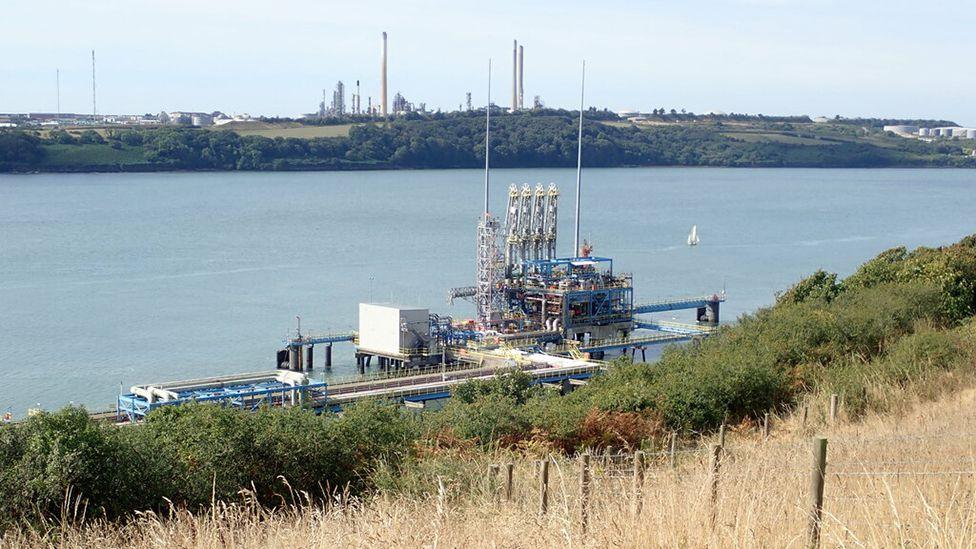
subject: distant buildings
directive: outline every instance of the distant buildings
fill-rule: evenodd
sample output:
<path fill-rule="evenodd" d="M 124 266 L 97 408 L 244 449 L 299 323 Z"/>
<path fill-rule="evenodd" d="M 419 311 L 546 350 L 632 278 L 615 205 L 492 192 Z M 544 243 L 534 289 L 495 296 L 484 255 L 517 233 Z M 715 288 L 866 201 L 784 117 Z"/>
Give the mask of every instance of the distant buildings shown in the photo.
<path fill-rule="evenodd" d="M 920 138 L 926 140 L 931 140 L 935 138 L 955 138 L 976 139 L 976 128 L 970 128 L 954 126 L 955 127 L 942 127 L 930 128 L 911 125 L 887 125 L 883 127 L 883 131 L 892 133 L 900 137 L 913 138 Z"/>

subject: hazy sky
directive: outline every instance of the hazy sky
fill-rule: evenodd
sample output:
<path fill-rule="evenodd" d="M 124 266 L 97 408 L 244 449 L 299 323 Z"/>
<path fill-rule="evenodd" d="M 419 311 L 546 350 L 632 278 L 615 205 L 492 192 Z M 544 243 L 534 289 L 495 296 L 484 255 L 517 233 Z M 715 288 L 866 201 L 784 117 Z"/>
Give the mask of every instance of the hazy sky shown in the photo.
<path fill-rule="evenodd" d="M 673 1 L 351 0 L 343 2 L 328 0 L 2 0 L 0 41 L 0 112 L 53 111 L 56 107 L 55 68 L 61 68 L 61 111 L 91 112 L 90 49 L 96 49 L 98 68 L 98 111 L 104 113 L 139 113 L 166 110 L 195 110 L 274 115 L 295 115 L 316 110 L 322 91 L 341 79 L 350 91 L 359 78 L 365 107 L 367 95 L 378 96 L 380 32 L 390 35 L 390 98 L 398 90 L 413 102 L 427 101 L 428 107 L 456 108 L 472 90 L 475 105 L 485 103 L 487 59 L 494 58 L 493 99 L 502 106 L 510 102 L 512 38 L 525 45 L 525 102 L 539 94 L 547 105 L 571 107 L 578 103 L 579 60 L 587 58 L 587 104 L 616 109 L 685 108 L 696 113 L 714 110 L 749 113 L 950 118 L 962 124 L 976 125 L 976 71 L 971 58 L 976 39 L 976 6 L 971 2 L 932 0 L 695 0 Z"/>

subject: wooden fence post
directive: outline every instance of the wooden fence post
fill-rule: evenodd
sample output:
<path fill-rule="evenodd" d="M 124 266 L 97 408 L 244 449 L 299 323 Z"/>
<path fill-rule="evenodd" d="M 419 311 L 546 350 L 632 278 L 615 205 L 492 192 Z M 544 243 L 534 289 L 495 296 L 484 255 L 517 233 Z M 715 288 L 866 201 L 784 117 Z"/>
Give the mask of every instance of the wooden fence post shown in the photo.
<path fill-rule="evenodd" d="M 710 513 L 710 524 L 714 530 L 717 516 L 717 504 L 720 467 L 722 452 L 722 447 L 718 444 L 711 446 L 711 469 L 709 479 Z"/>
<path fill-rule="evenodd" d="M 489 489 L 493 502 L 497 502 L 499 498 L 499 490 L 498 479 L 500 470 L 500 466 L 496 464 L 491 464 L 489 470 Z"/>
<path fill-rule="evenodd" d="M 591 482 L 590 457 L 589 451 L 582 455 L 582 467 L 580 481 L 580 491 L 581 529 L 583 534 L 586 534 L 589 515 Z"/>
<path fill-rule="evenodd" d="M 769 437 L 770 433 L 769 412 L 765 412 L 763 420 L 763 426 L 762 424 L 763 434 L 763 438 L 765 439 Z"/>
<path fill-rule="evenodd" d="M 634 470 L 633 474 L 634 492 L 634 515 L 639 516 L 642 510 L 642 506 L 645 465 L 645 455 L 643 451 L 635 451 L 633 458 L 633 464 Z"/>
<path fill-rule="evenodd" d="M 815 438 L 813 446 L 813 465 L 811 473 L 810 495 L 809 540 L 808 546 L 812 549 L 816 549 L 819 545 L 820 540 L 821 522 L 826 465 L 827 438 Z"/>
<path fill-rule="evenodd" d="M 807 423 L 809 406 L 805 404 L 803 408 L 802 417 L 802 426 L 805 427 Z"/>
<path fill-rule="evenodd" d="M 548 492 L 549 470 L 549 459 L 547 455 L 547 458 L 539 462 L 540 468 L 540 486 L 539 505 L 540 515 L 544 515 L 547 513 L 548 505 Z"/>
<path fill-rule="evenodd" d="M 838 394 L 831 394 L 830 398 L 829 411 L 829 420 L 831 424 L 834 424 L 836 421 L 838 413 Z"/>
<path fill-rule="evenodd" d="M 718 442 L 718 446 L 724 449 L 725 445 L 726 431 L 726 424 L 723 422 L 720 426 L 719 431 Z"/>
<path fill-rule="evenodd" d="M 670 445 L 669 452 L 669 462 L 672 469 L 676 469 L 676 458 L 677 436 L 677 431 L 673 431 L 671 435 Z"/>
<path fill-rule="evenodd" d="M 510 462 L 505 465 L 505 500 L 511 502 L 513 495 L 513 474 L 514 464 Z"/>

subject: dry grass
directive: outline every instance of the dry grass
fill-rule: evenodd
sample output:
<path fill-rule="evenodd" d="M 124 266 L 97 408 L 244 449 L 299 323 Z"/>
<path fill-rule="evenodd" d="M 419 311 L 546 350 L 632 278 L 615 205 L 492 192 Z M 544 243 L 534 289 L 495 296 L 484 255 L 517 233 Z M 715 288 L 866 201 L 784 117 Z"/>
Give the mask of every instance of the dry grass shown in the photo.
<path fill-rule="evenodd" d="M 774 420 L 772 438 L 763 441 L 752 425 L 731 430 L 721 468 L 714 528 L 710 505 L 708 444 L 678 453 L 677 467 L 670 468 L 666 454 L 649 454 L 638 516 L 632 470 L 627 460 L 595 459 L 589 532 L 580 529 L 579 462 L 560 459 L 552 462 L 548 515 L 541 517 L 534 461 L 516 461 L 513 502 L 498 501 L 487 481 L 480 493 L 453 493 L 449 478 L 444 501 L 381 496 L 365 502 L 326 506 L 300 503 L 301 495 L 293 495 L 284 510 L 270 511 L 249 503 L 218 507 L 200 516 L 176 510 L 164 517 L 146 513 L 124 526 L 94 521 L 74 526 L 66 510 L 62 531 L 8 533 L 0 545 L 83 547 L 592 547 L 715 547 L 785 547 L 806 546 L 812 434 L 823 434 L 829 439 L 823 534 L 824 546 L 859 547 L 971 547 L 976 545 L 976 507 L 974 475 L 976 468 L 976 389 L 967 389 L 937 402 L 905 407 L 898 415 L 869 417 L 857 423 L 824 427 L 821 413 L 811 413 L 806 427 L 798 416 Z"/>
<path fill-rule="evenodd" d="M 308 126 L 295 123 L 271 123 L 253 122 L 240 124 L 232 123 L 214 128 L 219 131 L 232 131 L 242 136 L 255 135 L 271 138 L 279 137 L 308 139 L 322 137 L 347 137 L 353 124 L 318 126 Z"/>

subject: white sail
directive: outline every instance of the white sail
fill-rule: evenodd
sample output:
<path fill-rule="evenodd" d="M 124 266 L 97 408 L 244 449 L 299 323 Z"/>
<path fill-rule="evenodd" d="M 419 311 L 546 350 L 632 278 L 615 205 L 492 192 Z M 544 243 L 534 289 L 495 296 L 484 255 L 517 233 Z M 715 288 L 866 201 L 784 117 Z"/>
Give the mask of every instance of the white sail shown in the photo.
<path fill-rule="evenodd" d="M 699 242 L 699 238 L 697 234 L 697 225 L 693 225 L 690 233 L 687 238 L 687 244 L 690 246 L 696 246 Z"/>

